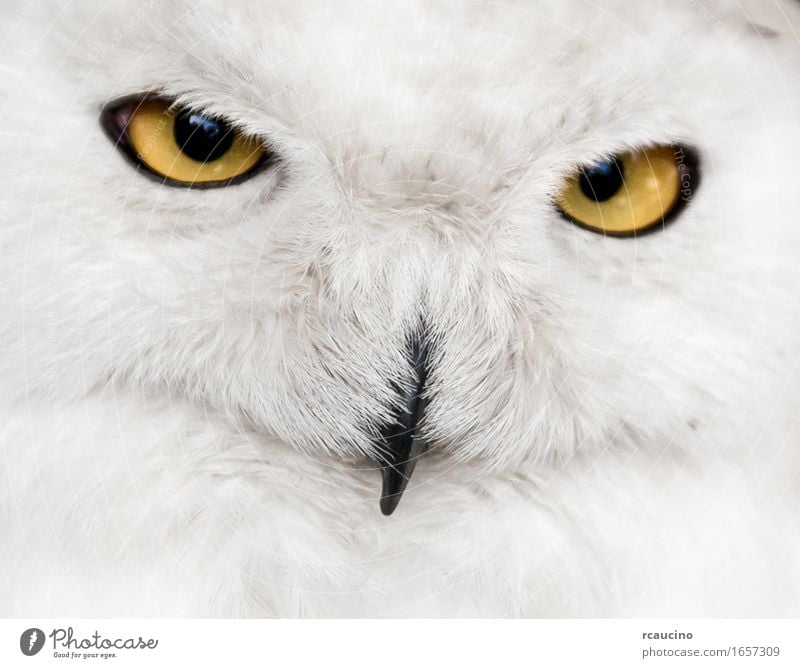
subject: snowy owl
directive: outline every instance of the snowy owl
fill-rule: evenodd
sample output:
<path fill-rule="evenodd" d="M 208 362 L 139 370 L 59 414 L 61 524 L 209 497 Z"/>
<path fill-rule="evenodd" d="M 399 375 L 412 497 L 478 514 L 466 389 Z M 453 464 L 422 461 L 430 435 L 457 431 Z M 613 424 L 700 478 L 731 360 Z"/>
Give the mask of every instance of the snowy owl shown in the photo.
<path fill-rule="evenodd" d="M 0 11 L 0 249 L 0 612 L 6 616 L 509 617 L 668 616 L 790 616 L 800 614 L 800 185 L 800 3 L 790 0 L 429 1 L 125 0 L 82 2 L 5 0 Z"/>

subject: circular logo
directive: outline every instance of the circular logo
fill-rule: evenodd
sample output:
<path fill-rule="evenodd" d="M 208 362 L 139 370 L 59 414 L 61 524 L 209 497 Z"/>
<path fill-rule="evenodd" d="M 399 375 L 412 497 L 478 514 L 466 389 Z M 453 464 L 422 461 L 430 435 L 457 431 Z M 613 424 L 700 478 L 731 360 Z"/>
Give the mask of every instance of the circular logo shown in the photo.
<path fill-rule="evenodd" d="M 20 649 L 24 655 L 29 656 L 35 655 L 43 648 L 45 640 L 45 636 L 42 630 L 37 628 L 31 628 L 24 631 L 20 637 Z"/>

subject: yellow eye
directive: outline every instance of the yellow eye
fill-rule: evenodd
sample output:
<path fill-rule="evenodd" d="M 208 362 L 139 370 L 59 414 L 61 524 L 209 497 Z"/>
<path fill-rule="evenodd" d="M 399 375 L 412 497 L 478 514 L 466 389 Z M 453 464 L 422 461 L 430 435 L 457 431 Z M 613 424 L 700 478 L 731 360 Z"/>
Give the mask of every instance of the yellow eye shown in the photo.
<path fill-rule="evenodd" d="M 631 236 L 660 227 L 689 200 L 696 185 L 696 158 L 690 150 L 677 146 L 662 145 L 619 154 L 582 169 L 568 179 L 555 204 L 567 218 L 585 228 L 612 236 Z"/>
<path fill-rule="evenodd" d="M 166 100 L 155 98 L 139 98 L 111 106 L 104 111 L 103 122 L 106 131 L 134 162 L 160 177 L 168 184 L 190 187 L 211 187 L 228 185 L 237 182 L 250 175 L 267 160 L 267 151 L 258 139 L 244 135 L 222 119 L 186 109 L 177 108 Z"/>

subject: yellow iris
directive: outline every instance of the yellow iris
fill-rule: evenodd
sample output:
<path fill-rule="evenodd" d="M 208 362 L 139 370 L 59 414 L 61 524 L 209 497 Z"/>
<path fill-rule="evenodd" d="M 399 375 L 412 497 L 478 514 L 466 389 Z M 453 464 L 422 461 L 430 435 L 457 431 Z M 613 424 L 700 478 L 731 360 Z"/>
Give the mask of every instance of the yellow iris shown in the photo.
<path fill-rule="evenodd" d="M 679 148 L 663 145 L 623 153 L 597 167 L 583 169 L 568 179 L 555 203 L 567 217 L 579 225 L 604 234 L 623 236 L 639 233 L 662 224 L 667 216 L 676 209 L 678 204 L 690 195 L 691 179 L 687 155 Z"/>
<path fill-rule="evenodd" d="M 263 146 L 257 139 L 246 136 L 219 120 L 198 114 L 190 114 L 174 108 L 168 102 L 159 100 L 145 100 L 132 111 L 126 130 L 130 148 L 140 162 L 156 174 L 173 181 L 188 184 L 216 184 L 228 182 L 247 173 L 260 163 L 265 154 Z"/>

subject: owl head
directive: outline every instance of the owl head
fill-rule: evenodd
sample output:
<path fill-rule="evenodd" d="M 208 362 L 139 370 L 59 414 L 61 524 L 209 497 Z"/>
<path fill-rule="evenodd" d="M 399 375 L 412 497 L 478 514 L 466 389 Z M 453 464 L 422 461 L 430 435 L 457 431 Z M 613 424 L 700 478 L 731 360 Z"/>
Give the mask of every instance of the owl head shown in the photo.
<path fill-rule="evenodd" d="M 383 512 L 392 512 L 415 465 L 434 455 L 488 476 L 615 448 L 634 448 L 662 456 L 710 456 L 782 442 L 800 407 L 796 368 L 800 357 L 800 241 L 796 168 L 800 151 L 800 13 L 795 2 L 661 1 L 642 7 L 632 2 L 397 2 L 118 0 L 98 5 L 39 0 L 13 13 L 0 56 L 2 305 L 0 367 L 6 394 L 69 402 L 98 392 L 181 398 L 240 426 L 277 438 L 309 457 L 374 463 L 383 470 Z"/>

